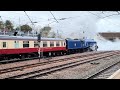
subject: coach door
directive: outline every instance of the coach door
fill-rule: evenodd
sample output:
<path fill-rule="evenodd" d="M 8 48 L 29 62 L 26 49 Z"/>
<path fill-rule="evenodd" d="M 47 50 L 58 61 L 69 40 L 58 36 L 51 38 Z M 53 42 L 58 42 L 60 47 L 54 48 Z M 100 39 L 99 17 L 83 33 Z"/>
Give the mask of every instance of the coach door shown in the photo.
<path fill-rule="evenodd" d="M 14 46 L 15 48 L 19 48 L 19 41 L 14 41 Z"/>

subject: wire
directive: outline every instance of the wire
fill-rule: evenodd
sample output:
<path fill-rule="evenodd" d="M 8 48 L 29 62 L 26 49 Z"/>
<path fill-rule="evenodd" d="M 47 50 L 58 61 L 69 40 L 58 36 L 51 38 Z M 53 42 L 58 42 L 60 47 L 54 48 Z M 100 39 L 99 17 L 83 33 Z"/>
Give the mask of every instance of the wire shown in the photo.
<path fill-rule="evenodd" d="M 57 22 L 58 23 L 59 23 L 51 11 L 50 12 L 51 14 Z"/>
<path fill-rule="evenodd" d="M 93 15 L 94 15 L 110 23 L 114 25 L 117 25 L 118 27 L 118 24 L 111 23 L 108 19 L 107 21 L 104 17 L 101 17 L 93 13 L 88 11 L 90 13 Z M 120 25 L 119 24 L 119 26 L 120 26 Z"/>
<path fill-rule="evenodd" d="M 99 16 L 89 11 L 88 10 L 89 13 L 98 17 L 99 18 L 103 18 Z"/>
<path fill-rule="evenodd" d="M 120 15 L 120 13 L 118 11 L 117 14 L 112 14 L 104 17 L 102 18 L 106 18 L 116 15 Z M 105 15 L 104 12 L 103 14 Z"/>
<path fill-rule="evenodd" d="M 24 11 L 26 15 L 29 19 L 33 25 L 34 25 L 34 24 L 26 12 Z"/>
<path fill-rule="evenodd" d="M 28 16 L 30 17 L 34 17 L 33 18 L 46 20 L 48 19 L 42 18 L 41 18 L 31 15 Z M 14 12 L 14 13 L 23 15 L 24 16 L 22 13 Z"/>

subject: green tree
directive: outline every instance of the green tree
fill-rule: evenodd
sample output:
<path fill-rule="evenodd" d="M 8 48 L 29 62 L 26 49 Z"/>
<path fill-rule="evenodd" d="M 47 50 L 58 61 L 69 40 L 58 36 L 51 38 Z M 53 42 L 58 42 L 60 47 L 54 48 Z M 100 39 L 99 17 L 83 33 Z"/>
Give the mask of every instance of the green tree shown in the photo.
<path fill-rule="evenodd" d="M 4 29 L 4 24 L 1 20 L 0 23 L 0 29 Z"/>
<path fill-rule="evenodd" d="M 42 28 L 41 31 L 42 37 L 48 37 L 49 34 L 51 30 L 51 27 L 47 26 L 46 26 Z"/>
<path fill-rule="evenodd" d="M 6 20 L 5 24 L 5 28 L 9 30 L 10 31 L 12 31 L 14 26 L 10 20 Z"/>
<path fill-rule="evenodd" d="M 28 25 L 26 24 L 21 26 L 21 31 L 25 32 L 32 31 L 32 28 Z M 18 29 L 19 29 L 19 28 L 18 27 Z"/>
<path fill-rule="evenodd" d="M 50 33 L 49 36 L 51 38 L 55 38 L 56 37 L 56 33 L 54 31 Z"/>

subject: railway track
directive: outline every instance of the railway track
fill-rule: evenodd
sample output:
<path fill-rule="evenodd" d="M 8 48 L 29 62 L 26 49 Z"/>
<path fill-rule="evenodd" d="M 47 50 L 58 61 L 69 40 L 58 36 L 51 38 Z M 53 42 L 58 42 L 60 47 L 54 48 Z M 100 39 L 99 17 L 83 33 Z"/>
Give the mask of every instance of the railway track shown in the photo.
<path fill-rule="evenodd" d="M 79 58 L 85 57 L 89 55 L 98 54 L 104 53 L 102 52 L 95 52 L 93 53 L 89 53 L 88 55 L 84 54 L 80 56 L 67 57 L 62 59 L 54 59 L 56 60 L 49 59 L 48 61 L 40 62 L 29 64 L 24 65 L 20 66 L 12 67 L 10 68 L 0 69 L 0 74 L 11 72 L 21 70 L 22 72 L 23 69 L 35 67 L 48 64 L 53 63 L 61 62 L 65 60 L 69 60 Z M 103 52 L 106 53 L 108 52 Z"/>
<path fill-rule="evenodd" d="M 24 61 L 28 60 L 39 59 L 39 57 L 32 57 L 30 58 L 18 59 L 5 60 L 0 60 L 0 64 L 4 64 L 11 63 Z M 49 57 L 42 57 L 46 59 L 55 57 L 56 56 L 51 57 L 53 56 Z M 66 55 L 64 56 L 68 56 L 70 55 Z M 104 51 L 107 52 L 109 51 Z M 97 51 L 96 53 L 98 53 Z M 40 59 L 42 59 L 41 57 Z M 84 53 L 83 52 L 83 54 L 84 54 Z M 72 54 L 71 53 L 71 55 L 72 55 Z M 73 53 L 73 55 L 74 55 L 74 54 Z"/>
<path fill-rule="evenodd" d="M 114 55 L 116 56 L 111 56 L 106 58 L 102 58 L 96 61 L 93 61 L 79 65 L 75 67 L 66 69 L 61 71 L 56 72 L 49 74 L 48 74 L 45 76 L 40 76 L 39 78 L 39 76 L 34 79 L 107 79 L 109 77 L 116 71 L 120 68 L 120 62 L 119 64 L 120 60 L 120 54 L 117 55 L 119 56 Z M 102 72 L 97 74 L 93 77 L 90 77 L 96 73 L 96 72 L 100 72 L 99 71 L 104 69 L 109 66 L 112 65 L 114 66 L 112 66 L 109 68 L 103 71 Z M 115 67 L 114 65 L 112 64 L 115 64 Z"/>
<path fill-rule="evenodd" d="M 107 79 L 111 74 L 115 72 L 118 68 L 114 68 L 116 65 L 120 63 L 120 61 L 116 61 L 112 63 L 99 70 L 92 74 L 87 77 L 83 78 L 86 79 Z M 110 72 L 107 72 L 108 71 Z M 105 72 L 106 72 L 106 73 L 105 74 Z"/>
<path fill-rule="evenodd" d="M 24 61 L 29 60 L 38 59 L 40 58 L 36 57 L 32 57 L 30 58 L 18 59 L 5 60 L 0 60 L 0 64 L 6 64 L 11 63 Z M 50 57 L 41 57 L 40 59 L 44 59 L 42 58 L 47 59 L 52 58 L 56 56 L 52 56 Z M 103 52 L 103 51 L 98 51 L 100 52 L 95 52 L 98 53 Z M 82 54 L 81 52 L 81 54 L 85 55 L 83 54 L 87 52 L 83 52 Z M 66 56 L 71 56 L 69 55 L 65 55 Z M 104 52 L 108 52 L 109 51 L 105 51 Z M 86 53 L 90 54 L 89 53 L 89 52 Z M 73 55 L 75 54 L 70 54 Z M 78 54 L 77 52 L 76 54 Z M 57 57 L 59 57 L 58 55 Z M 64 56 L 64 55 L 63 55 L 63 56 Z"/>
<path fill-rule="evenodd" d="M 71 60 L 71 62 L 64 63 L 57 65 L 45 68 L 33 71 L 25 73 L 19 74 L 21 75 L 16 75 L 5 78 L 8 79 L 27 79 L 34 78 L 40 76 L 41 76 L 52 73 L 56 71 L 62 70 L 68 68 L 76 66 L 82 64 L 93 61 L 103 58 L 110 56 L 111 56 L 115 55 L 120 54 L 120 52 L 105 52 L 103 53 L 105 54 L 101 53 L 94 55 L 94 54 L 87 56 L 82 57 L 81 60 L 79 60 L 77 59 L 76 61 L 76 58 L 71 58 L 75 60 Z M 76 57 L 78 58 L 80 57 Z M 70 59 L 69 57 L 68 59 Z"/>
<path fill-rule="evenodd" d="M 34 57 L 30 58 L 26 58 L 22 59 L 16 59 L 6 60 L 2 60 L 1 59 L 0 64 L 4 64 L 11 63 L 24 61 L 29 60 L 38 59 L 38 57 Z"/>

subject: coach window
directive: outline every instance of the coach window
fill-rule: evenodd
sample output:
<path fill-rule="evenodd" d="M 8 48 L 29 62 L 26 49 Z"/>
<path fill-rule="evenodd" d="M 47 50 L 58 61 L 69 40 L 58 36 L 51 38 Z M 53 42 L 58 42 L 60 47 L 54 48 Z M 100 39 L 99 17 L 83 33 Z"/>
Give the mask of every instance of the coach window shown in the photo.
<path fill-rule="evenodd" d="M 58 40 L 57 42 L 56 40 L 56 46 L 59 46 L 60 45 Z"/>
<path fill-rule="evenodd" d="M 38 42 L 36 41 L 34 41 L 34 47 L 38 47 Z"/>
<path fill-rule="evenodd" d="M 43 41 L 43 47 L 47 47 L 47 42 L 45 41 Z"/>
<path fill-rule="evenodd" d="M 29 47 L 29 41 L 23 41 L 23 48 L 28 47 Z"/>
<path fill-rule="evenodd" d="M 15 48 L 19 48 L 19 41 L 14 41 L 14 46 Z"/>
<path fill-rule="evenodd" d="M 52 40 L 50 43 L 50 47 L 54 47 L 54 42 Z"/>
<path fill-rule="evenodd" d="M 6 46 L 6 42 L 3 42 L 3 48 L 7 47 Z"/>

